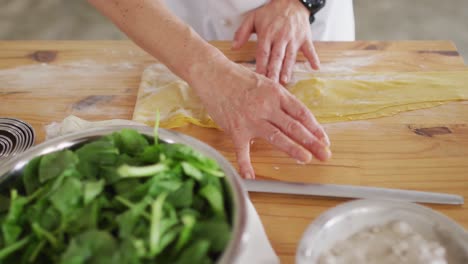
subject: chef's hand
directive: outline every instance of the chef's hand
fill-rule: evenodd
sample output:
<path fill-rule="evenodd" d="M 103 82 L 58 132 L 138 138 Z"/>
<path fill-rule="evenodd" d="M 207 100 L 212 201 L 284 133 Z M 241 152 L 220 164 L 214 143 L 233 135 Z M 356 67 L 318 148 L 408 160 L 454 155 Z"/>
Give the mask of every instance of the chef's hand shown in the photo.
<path fill-rule="evenodd" d="M 309 11 L 297 0 L 272 0 L 267 4 L 255 10 L 248 14 L 235 34 L 233 45 L 233 49 L 237 49 L 247 42 L 252 33 L 257 33 L 258 43 L 256 54 L 256 72 L 268 77 L 277 82 L 280 81 L 284 84 L 290 80 L 292 71 L 298 50 L 302 51 L 313 69 L 319 70 L 319 60 L 313 45 L 309 21 Z"/>
<path fill-rule="evenodd" d="M 254 178 L 254 171 L 251 164 L 250 155 L 250 143 L 255 138 L 263 138 L 276 147 L 298 161 L 307 163 L 312 159 L 312 155 L 323 162 L 331 156 L 329 148 L 329 140 L 325 132 L 304 104 L 291 94 L 279 84 L 238 64 L 226 60 L 210 70 L 206 67 L 200 68 L 202 73 L 189 84 L 194 88 L 213 120 L 226 132 L 230 135 L 235 146 L 240 173 L 245 178 Z"/>
<path fill-rule="evenodd" d="M 303 162 L 311 161 L 312 155 L 321 160 L 326 160 L 331 155 L 328 146 L 328 139 L 322 128 L 317 122 L 307 108 L 278 83 L 271 80 L 229 60 L 221 51 L 203 40 L 186 24 L 171 13 L 164 5 L 163 0 L 143 0 L 137 1 L 115 0 L 89 0 L 93 5 L 110 18 L 139 45 L 163 63 L 172 71 L 190 84 L 202 101 L 209 114 L 220 127 L 230 134 L 236 147 L 236 152 L 241 174 L 249 179 L 255 176 L 250 160 L 250 143 L 253 138 L 263 138 L 295 158 Z M 285 0 L 272 0 L 276 5 Z M 281 15 L 287 20 L 284 16 L 290 14 L 291 10 Z M 288 46 L 297 42 L 287 41 Z M 275 27 L 283 26 L 274 22 Z M 278 31 L 285 35 L 288 31 Z M 292 33 L 298 34 L 299 28 Z M 259 12 L 258 17 L 264 16 Z M 273 51 L 277 50 L 276 43 Z"/>

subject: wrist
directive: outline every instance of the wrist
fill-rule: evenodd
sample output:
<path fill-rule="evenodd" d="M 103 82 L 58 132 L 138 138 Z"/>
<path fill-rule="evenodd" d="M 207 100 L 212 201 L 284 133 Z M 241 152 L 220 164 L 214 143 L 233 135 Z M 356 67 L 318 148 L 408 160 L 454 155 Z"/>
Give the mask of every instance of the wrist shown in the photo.
<path fill-rule="evenodd" d="M 289 0 L 290 4 L 297 6 L 297 10 L 299 10 L 304 13 L 308 16 L 312 13 L 311 12 L 304 3 L 303 0 Z"/>
<path fill-rule="evenodd" d="M 229 61 L 220 50 L 204 40 L 188 26 L 186 26 L 184 37 L 178 40 L 185 44 L 177 46 L 177 49 L 172 49 L 170 56 L 165 56 L 167 57 L 163 62 L 167 66 L 177 75 L 191 85 L 196 83 L 211 71 L 215 69 L 225 61 Z"/>
<path fill-rule="evenodd" d="M 186 75 L 181 77 L 192 87 L 198 92 L 205 89 L 212 89 L 213 85 L 218 82 L 219 76 L 226 76 L 232 67 L 233 62 L 228 59 L 220 50 L 211 45 L 207 43 L 207 48 L 203 50 L 204 55 L 199 55 L 194 58 L 188 62 L 188 67 L 186 67 Z"/>
<path fill-rule="evenodd" d="M 296 15 L 298 14 L 308 19 L 311 14 L 311 13 L 308 8 L 302 4 L 301 0 L 276 0 L 277 2 L 281 2 L 281 9 L 287 11 L 285 12 L 289 15 Z"/>

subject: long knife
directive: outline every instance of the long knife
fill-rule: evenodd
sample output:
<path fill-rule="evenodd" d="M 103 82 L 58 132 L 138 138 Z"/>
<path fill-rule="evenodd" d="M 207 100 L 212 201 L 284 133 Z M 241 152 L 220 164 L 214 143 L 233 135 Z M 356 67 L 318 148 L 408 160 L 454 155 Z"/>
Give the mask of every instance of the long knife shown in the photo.
<path fill-rule="evenodd" d="M 244 185 L 249 192 L 260 192 L 299 195 L 324 196 L 328 197 L 349 198 L 384 199 L 412 202 L 439 204 L 447 204 L 460 205 L 464 203 L 464 199 L 462 196 L 443 193 L 416 191 L 410 190 L 394 189 L 375 187 L 358 186 L 348 185 L 325 184 L 299 183 L 282 181 L 264 180 L 244 180 Z"/>

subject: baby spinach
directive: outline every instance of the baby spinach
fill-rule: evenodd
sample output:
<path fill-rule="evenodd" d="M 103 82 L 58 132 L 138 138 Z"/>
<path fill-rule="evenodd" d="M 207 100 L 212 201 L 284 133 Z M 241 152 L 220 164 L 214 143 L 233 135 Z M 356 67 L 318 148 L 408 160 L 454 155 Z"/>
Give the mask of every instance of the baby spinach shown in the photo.
<path fill-rule="evenodd" d="M 180 144 L 169 144 L 149 138 L 132 129 L 124 129 L 74 148 L 55 152 L 35 158 L 29 162 L 23 170 L 21 178 L 13 188 L 0 195 L 0 263 L 71 263 L 75 264 L 94 263 L 136 264 L 157 263 L 214 263 L 224 250 L 231 237 L 232 222 L 229 206 L 230 201 L 222 183 L 223 172 L 216 162 L 188 146 Z M 157 138 L 158 132 L 156 128 L 154 133 Z"/>

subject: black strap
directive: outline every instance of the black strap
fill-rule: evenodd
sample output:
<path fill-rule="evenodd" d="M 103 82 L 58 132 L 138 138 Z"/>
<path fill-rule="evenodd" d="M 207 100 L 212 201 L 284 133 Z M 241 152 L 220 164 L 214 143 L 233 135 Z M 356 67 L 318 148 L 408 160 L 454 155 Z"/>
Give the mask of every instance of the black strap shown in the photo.
<path fill-rule="evenodd" d="M 309 21 L 311 25 L 313 23 L 315 19 L 314 15 L 321 9 L 325 6 L 326 2 L 326 0 L 299 0 L 309 11 L 310 12 Z"/>

